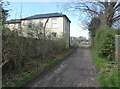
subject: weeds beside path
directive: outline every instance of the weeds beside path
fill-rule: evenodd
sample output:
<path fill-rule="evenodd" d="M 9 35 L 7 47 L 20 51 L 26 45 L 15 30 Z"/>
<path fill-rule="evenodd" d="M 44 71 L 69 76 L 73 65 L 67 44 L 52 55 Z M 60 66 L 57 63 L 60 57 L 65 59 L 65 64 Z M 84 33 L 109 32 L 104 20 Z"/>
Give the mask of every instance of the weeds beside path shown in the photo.
<path fill-rule="evenodd" d="M 32 69 L 28 72 L 25 72 L 17 75 L 10 80 L 9 79 L 6 83 L 6 86 L 11 87 L 18 87 L 22 86 L 27 83 L 33 79 L 41 73 L 46 71 L 50 69 L 61 61 L 62 61 L 62 59 L 73 52 L 76 48 L 68 48 L 70 49 L 66 49 L 59 54 L 54 57 L 56 58 L 46 60 L 42 62 L 41 61 L 37 61 L 38 63 L 36 64 L 40 64 L 38 66 Z"/>
<path fill-rule="evenodd" d="M 118 77 L 118 72 L 116 63 L 112 61 L 108 61 L 107 59 L 102 58 L 97 55 L 97 51 L 95 47 L 91 47 L 92 54 L 94 62 L 94 63 L 96 66 L 98 78 L 100 83 L 101 87 L 105 87 L 103 88 L 108 87 L 116 87 L 117 89 L 118 85 L 118 79 L 119 75 Z"/>

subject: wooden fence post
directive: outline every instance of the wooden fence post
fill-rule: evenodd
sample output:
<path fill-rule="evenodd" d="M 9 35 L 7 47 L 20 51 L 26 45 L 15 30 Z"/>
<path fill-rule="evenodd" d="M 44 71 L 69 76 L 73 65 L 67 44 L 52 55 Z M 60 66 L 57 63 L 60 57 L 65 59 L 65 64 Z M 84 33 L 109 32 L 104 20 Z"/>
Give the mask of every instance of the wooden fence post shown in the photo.
<path fill-rule="evenodd" d="M 115 59 L 117 63 L 118 69 L 118 85 L 120 89 L 120 80 L 119 82 L 120 78 L 120 35 L 116 35 L 115 38 Z"/>
<path fill-rule="evenodd" d="M 120 35 L 116 35 L 115 38 L 115 60 L 117 64 L 118 68 L 119 71 L 120 69 Z"/>
<path fill-rule="evenodd" d="M 2 63 L 2 36 L 3 26 L 3 22 L 2 24 L 3 20 L 4 19 L 0 19 L 0 66 Z M 0 68 L 0 88 L 2 88 L 2 68 Z M 0 17 L 2 17 L 2 12 L 1 14 L 2 10 L 1 8 L 0 9 Z M 3 4 L 0 4 L 0 7 L 1 7 L 2 7 L 1 5 Z"/>
<path fill-rule="evenodd" d="M 3 28 L 0 22 L 0 66 L 2 65 L 2 30 Z M 0 88 L 2 88 L 2 67 L 0 67 L 0 83 Z"/>

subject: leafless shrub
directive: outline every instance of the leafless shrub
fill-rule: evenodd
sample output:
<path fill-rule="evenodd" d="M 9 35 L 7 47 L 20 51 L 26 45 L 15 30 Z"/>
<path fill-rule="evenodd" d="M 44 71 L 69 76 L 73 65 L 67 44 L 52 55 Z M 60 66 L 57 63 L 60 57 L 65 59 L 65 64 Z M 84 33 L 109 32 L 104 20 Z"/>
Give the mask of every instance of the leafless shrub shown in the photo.
<path fill-rule="evenodd" d="M 3 75 L 10 74 L 10 73 L 17 74 L 25 71 L 29 71 L 32 68 L 38 65 L 39 64 L 35 64 L 37 60 L 42 62 L 51 58 L 53 58 L 63 50 L 65 49 L 65 39 L 63 38 L 56 38 L 56 39 L 48 37 L 47 36 L 43 39 L 34 38 L 30 37 L 23 37 L 19 36 L 17 32 L 13 30 L 14 31 L 10 31 L 8 28 L 3 31 L 3 40 L 2 38 L 3 44 L 2 42 L 3 47 L 2 51 L 3 59 L 3 64 L 6 60 L 7 62 L 7 63 L 3 65 Z"/>

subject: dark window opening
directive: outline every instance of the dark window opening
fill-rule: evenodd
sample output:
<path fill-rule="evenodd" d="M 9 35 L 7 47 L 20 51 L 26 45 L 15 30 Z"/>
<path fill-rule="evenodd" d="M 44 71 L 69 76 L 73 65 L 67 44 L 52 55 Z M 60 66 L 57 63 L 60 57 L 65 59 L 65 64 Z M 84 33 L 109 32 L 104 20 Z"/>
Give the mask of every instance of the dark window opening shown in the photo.
<path fill-rule="evenodd" d="M 57 37 L 57 33 L 56 32 L 52 32 L 52 36 L 55 37 Z"/>
<path fill-rule="evenodd" d="M 32 27 L 32 22 L 29 22 L 28 24 L 28 28 L 31 29 Z"/>

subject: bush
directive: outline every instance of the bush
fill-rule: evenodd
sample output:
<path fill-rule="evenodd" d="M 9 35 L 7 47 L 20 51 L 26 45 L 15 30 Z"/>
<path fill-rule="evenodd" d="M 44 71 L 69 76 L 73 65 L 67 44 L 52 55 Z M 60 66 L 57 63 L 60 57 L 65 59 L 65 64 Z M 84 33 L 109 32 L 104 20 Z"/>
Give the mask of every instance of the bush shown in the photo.
<path fill-rule="evenodd" d="M 13 77 L 10 75 L 16 75 L 23 72 L 29 71 L 33 68 L 39 65 L 39 62 L 45 62 L 46 60 L 54 58 L 55 56 L 65 49 L 65 43 L 63 38 L 54 40 L 48 39 L 43 39 L 29 38 L 21 37 L 17 35 L 17 32 L 14 32 L 10 31 L 8 28 L 3 30 L 2 38 L 2 56 L 3 58 L 2 62 L 6 64 L 2 66 L 3 72 L 3 84 L 4 84 L 8 77 L 5 76 Z M 7 62 L 7 63 L 4 62 L 8 61 Z"/>
<path fill-rule="evenodd" d="M 120 33 L 120 29 L 118 29 L 117 32 L 118 36 Z"/>
<path fill-rule="evenodd" d="M 102 57 L 104 57 L 109 60 L 114 60 L 115 54 L 115 35 L 117 34 L 117 30 L 115 30 L 111 28 L 103 28 L 101 29 L 97 32 L 97 33 L 95 38 L 97 50 L 98 50 L 98 55 Z"/>

